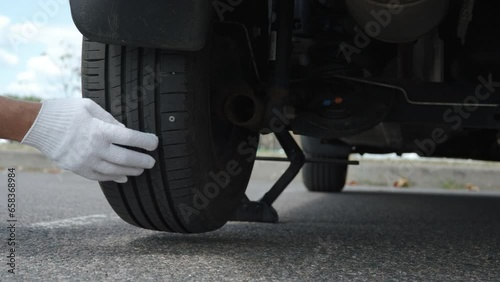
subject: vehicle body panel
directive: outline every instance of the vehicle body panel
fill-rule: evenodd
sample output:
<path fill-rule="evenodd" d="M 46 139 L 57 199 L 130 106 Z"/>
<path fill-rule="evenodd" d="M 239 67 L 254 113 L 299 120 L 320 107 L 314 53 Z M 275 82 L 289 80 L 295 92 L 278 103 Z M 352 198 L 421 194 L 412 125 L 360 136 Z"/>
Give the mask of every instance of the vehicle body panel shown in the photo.
<path fill-rule="evenodd" d="M 114 0 L 70 0 L 72 16 L 77 27 L 84 36 L 94 41 L 111 44 L 130 45 L 184 51 L 196 51 L 202 49 L 205 45 L 208 33 L 211 11 L 210 1 L 188 0 L 130 0 L 126 1 Z"/>

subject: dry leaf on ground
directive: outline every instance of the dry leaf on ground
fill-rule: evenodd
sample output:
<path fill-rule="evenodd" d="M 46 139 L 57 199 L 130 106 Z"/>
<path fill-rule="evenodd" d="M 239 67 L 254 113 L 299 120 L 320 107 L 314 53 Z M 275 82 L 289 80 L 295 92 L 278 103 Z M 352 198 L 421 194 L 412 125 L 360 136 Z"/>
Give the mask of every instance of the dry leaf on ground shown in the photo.
<path fill-rule="evenodd" d="M 477 186 L 470 183 L 466 184 L 465 188 L 470 191 L 473 192 L 479 192 L 480 190 L 481 189 Z"/>
<path fill-rule="evenodd" d="M 401 178 L 395 182 L 393 186 L 397 188 L 408 188 L 410 185 L 409 179 L 405 178 Z"/>

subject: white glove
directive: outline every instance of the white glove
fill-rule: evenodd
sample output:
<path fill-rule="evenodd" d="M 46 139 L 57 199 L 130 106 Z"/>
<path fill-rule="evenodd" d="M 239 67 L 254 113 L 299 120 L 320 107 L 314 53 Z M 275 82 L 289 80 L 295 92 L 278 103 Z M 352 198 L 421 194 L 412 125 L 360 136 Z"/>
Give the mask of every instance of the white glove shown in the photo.
<path fill-rule="evenodd" d="M 155 164 L 155 160 L 151 156 L 118 146 L 119 145 L 141 148 L 152 152 L 157 148 L 159 141 L 155 135 L 140 132 L 128 129 L 111 115 L 90 99 L 60 99 L 44 101 L 36 120 L 21 143 L 37 148 L 62 168 L 73 172 L 90 180 L 103 181 L 113 181 L 125 184 L 128 180 L 127 176 L 137 176 L 142 174 L 145 169 L 151 169 Z"/>

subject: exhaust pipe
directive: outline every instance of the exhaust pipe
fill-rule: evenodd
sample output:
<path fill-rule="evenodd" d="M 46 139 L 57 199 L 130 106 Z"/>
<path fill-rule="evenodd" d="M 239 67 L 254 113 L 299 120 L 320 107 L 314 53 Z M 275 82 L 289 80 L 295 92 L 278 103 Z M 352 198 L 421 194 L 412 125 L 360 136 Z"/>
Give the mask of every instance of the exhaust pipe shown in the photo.
<path fill-rule="evenodd" d="M 232 123 L 238 126 L 253 129 L 258 129 L 262 122 L 264 115 L 264 108 L 262 103 L 255 95 L 248 93 L 235 93 L 227 98 L 224 104 L 224 110 L 226 118 Z"/>

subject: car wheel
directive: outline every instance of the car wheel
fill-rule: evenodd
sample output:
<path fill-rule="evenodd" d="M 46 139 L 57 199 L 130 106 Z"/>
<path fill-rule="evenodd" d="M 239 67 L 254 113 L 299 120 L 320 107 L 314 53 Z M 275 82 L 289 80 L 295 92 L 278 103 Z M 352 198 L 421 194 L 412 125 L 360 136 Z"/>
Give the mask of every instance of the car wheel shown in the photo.
<path fill-rule="evenodd" d="M 308 190 L 315 192 L 341 192 L 345 186 L 348 168 L 348 165 L 342 165 L 323 163 L 306 163 L 304 166 L 302 171 L 304 184 Z M 313 158 L 326 159 L 330 158 L 347 160 L 351 151 L 351 148 L 345 144 L 340 142 L 335 142 L 331 144 L 322 144 L 320 139 L 302 136 L 302 145 L 306 158 Z"/>
<path fill-rule="evenodd" d="M 256 149 L 247 143 L 250 138 L 258 138 L 253 132 L 232 125 L 218 117 L 211 110 L 210 76 L 211 62 L 210 45 L 198 52 L 172 52 L 164 50 L 104 44 L 84 39 L 82 63 L 83 96 L 92 99 L 113 115 L 116 119 L 132 129 L 155 134 L 161 139 L 157 151 L 147 152 L 157 160 L 155 167 L 138 177 L 131 177 L 126 185 L 112 182 L 99 183 L 112 209 L 124 220 L 133 225 L 147 229 L 183 233 L 199 233 L 215 230 L 223 226 L 233 214 L 245 192 L 253 166 Z"/>

